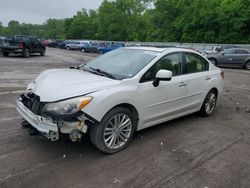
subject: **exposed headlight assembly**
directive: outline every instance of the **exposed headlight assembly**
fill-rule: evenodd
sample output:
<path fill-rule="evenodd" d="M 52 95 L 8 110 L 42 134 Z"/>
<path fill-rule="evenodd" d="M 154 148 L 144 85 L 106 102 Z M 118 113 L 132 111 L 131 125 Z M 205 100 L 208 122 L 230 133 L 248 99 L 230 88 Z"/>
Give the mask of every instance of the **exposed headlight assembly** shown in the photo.
<path fill-rule="evenodd" d="M 42 111 L 43 113 L 57 115 L 71 115 L 79 111 L 87 105 L 93 98 L 94 97 L 88 96 L 81 96 L 83 97 L 78 97 L 62 101 L 53 103 L 49 103 L 45 105 Z"/>

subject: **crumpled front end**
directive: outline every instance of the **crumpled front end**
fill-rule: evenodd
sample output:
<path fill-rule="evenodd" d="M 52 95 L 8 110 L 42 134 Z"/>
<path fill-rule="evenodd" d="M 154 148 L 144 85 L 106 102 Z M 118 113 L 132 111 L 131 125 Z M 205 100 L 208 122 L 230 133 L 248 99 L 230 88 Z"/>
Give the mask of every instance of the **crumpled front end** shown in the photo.
<path fill-rule="evenodd" d="M 42 135 L 49 139 L 49 140 L 54 141 L 59 140 L 60 135 L 67 134 L 72 141 L 76 141 L 81 139 L 82 135 L 87 132 L 88 128 L 87 124 L 92 122 L 87 118 L 86 118 L 84 114 L 80 113 L 75 114 L 71 116 L 60 117 L 44 115 L 42 111 L 43 107 L 47 104 L 44 102 L 40 102 L 40 97 L 32 93 L 28 93 L 26 94 L 22 94 L 17 101 L 17 110 L 24 119 L 36 130 Z"/>

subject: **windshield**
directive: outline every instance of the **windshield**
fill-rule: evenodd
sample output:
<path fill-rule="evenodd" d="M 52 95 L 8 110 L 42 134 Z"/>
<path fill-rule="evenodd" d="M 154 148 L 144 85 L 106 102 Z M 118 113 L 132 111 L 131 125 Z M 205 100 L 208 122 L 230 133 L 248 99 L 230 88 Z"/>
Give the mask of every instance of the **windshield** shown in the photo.
<path fill-rule="evenodd" d="M 91 61 L 87 64 L 80 67 L 80 69 L 81 69 L 92 72 L 95 71 L 95 73 L 100 72 L 108 73 L 108 74 L 113 76 L 115 79 L 119 79 L 130 78 L 134 76 L 150 62 L 156 57 L 156 53 L 152 51 L 129 49 L 119 49 L 112 51 L 101 56 Z"/>

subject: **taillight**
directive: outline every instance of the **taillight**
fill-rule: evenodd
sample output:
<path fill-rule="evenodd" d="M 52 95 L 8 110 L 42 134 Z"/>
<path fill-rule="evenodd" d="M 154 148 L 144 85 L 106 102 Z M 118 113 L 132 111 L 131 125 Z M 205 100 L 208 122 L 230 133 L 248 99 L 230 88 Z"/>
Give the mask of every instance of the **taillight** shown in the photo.
<path fill-rule="evenodd" d="M 23 42 L 20 42 L 19 44 L 19 48 L 24 48 L 24 46 Z"/>
<path fill-rule="evenodd" d="M 220 73 L 223 80 L 224 80 L 224 72 L 225 71 L 221 70 L 221 73 Z"/>

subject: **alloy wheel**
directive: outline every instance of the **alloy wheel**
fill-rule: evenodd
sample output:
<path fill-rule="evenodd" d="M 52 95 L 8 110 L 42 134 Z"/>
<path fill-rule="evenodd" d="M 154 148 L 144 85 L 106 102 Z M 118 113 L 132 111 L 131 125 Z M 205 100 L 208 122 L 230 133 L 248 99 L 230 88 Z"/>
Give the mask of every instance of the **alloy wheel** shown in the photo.
<path fill-rule="evenodd" d="M 207 114 L 211 114 L 214 110 L 216 105 L 216 95 L 213 93 L 211 93 L 208 97 L 205 104 L 205 109 Z"/>
<path fill-rule="evenodd" d="M 106 125 L 104 130 L 103 137 L 105 145 L 110 149 L 117 149 L 123 146 L 128 140 L 132 132 L 132 122 L 129 116 L 123 113 L 119 113 L 110 118 L 110 119 Z"/>
<path fill-rule="evenodd" d="M 249 70 L 250 70 L 250 62 L 247 62 L 245 66 L 246 69 Z"/>

